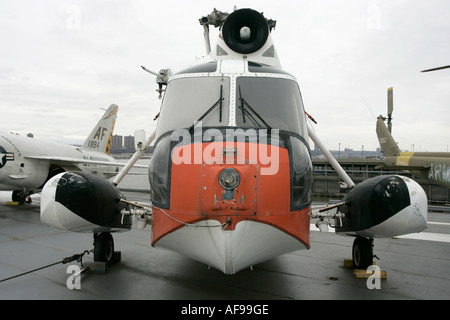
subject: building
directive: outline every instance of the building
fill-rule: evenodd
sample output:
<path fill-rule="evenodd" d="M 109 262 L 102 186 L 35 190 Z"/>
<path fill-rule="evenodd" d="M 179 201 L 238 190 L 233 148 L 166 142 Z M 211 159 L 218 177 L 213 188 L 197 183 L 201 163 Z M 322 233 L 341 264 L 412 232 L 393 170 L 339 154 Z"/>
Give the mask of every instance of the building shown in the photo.
<path fill-rule="evenodd" d="M 135 149 L 135 140 L 134 136 L 129 135 L 124 137 L 124 148 L 129 151 L 134 151 Z"/>
<path fill-rule="evenodd" d="M 112 137 L 111 146 L 111 150 L 121 150 L 123 147 L 123 136 L 119 135 L 113 135 Z"/>
<path fill-rule="evenodd" d="M 375 168 L 383 164 L 383 160 L 379 159 L 373 159 L 369 158 L 361 159 L 352 158 L 346 159 L 337 159 L 337 160 L 353 181 L 357 184 L 367 179 L 378 175 L 397 174 L 409 177 L 413 179 L 421 185 L 427 195 L 429 202 L 440 204 L 450 203 L 450 189 L 437 184 L 432 183 L 428 180 L 417 177 L 404 171 L 382 171 Z M 330 164 L 327 159 L 316 159 L 312 158 L 313 170 L 313 187 L 312 194 L 317 197 L 342 198 L 347 191 L 346 187 L 337 173 Z"/>

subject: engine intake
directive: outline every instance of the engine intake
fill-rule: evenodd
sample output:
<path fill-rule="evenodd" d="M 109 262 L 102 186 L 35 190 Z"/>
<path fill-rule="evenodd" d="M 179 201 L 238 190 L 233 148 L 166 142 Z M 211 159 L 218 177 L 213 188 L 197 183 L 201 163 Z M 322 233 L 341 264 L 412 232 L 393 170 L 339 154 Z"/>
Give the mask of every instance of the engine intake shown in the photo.
<path fill-rule="evenodd" d="M 235 11 L 228 16 L 223 25 L 222 34 L 224 41 L 229 48 L 234 51 L 241 54 L 249 54 L 257 51 L 263 47 L 266 42 L 269 35 L 269 27 L 266 19 L 263 15 L 256 11 L 251 9 L 241 9 Z"/>

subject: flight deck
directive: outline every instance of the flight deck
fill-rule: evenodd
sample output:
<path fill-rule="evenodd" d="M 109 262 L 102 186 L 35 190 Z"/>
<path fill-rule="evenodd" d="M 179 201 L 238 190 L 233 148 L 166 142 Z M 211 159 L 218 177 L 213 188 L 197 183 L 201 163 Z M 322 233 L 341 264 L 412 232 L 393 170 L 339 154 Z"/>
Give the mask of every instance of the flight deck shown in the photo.
<path fill-rule="evenodd" d="M 353 238 L 337 235 L 332 232 L 319 232 L 311 225 L 311 249 L 286 254 L 243 270 L 234 275 L 228 275 L 177 253 L 151 247 L 151 229 L 148 225 L 143 231 L 135 228 L 128 232 L 114 234 L 115 250 L 121 252 L 121 261 L 109 266 L 105 274 L 85 273 L 81 274 L 78 288 L 69 289 L 70 266 L 80 266 L 80 262 L 57 263 L 65 258 L 92 249 L 92 235 L 55 230 L 41 223 L 39 215 L 40 197 L 34 194 L 32 204 L 17 206 L 4 205 L 7 193 L 1 192 L 0 197 L 0 291 L 0 299 L 88 300 L 131 299 L 170 300 L 209 300 L 305 300 L 360 299 L 365 300 L 390 299 L 450 299 L 450 214 L 445 212 L 428 212 L 428 229 L 421 233 L 386 239 L 375 239 L 374 256 L 376 265 L 387 274 L 386 279 L 378 279 L 380 288 L 368 289 L 368 279 L 356 278 L 352 269 L 344 266 L 344 259 L 350 259 Z M 124 192 L 129 200 L 148 202 L 148 194 L 140 192 Z M 83 255 L 83 266 L 93 262 L 93 253 Z M 45 268 L 23 275 L 19 275 L 41 267 Z"/>

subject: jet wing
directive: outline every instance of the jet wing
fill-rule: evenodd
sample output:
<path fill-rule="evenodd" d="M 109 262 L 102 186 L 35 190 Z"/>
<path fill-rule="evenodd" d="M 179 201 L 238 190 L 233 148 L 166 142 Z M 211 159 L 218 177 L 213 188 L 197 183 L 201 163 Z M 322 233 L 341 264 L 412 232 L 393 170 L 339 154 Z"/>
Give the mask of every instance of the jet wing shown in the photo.
<path fill-rule="evenodd" d="M 64 165 L 87 164 L 91 164 L 111 166 L 120 166 L 122 167 L 126 165 L 126 163 L 108 161 L 104 161 L 92 160 L 76 158 L 65 157 L 43 156 L 27 156 L 24 158 L 39 160 L 47 161 L 51 162 L 55 164 Z M 141 168 L 148 168 L 148 166 L 146 165 L 136 165 L 136 164 L 132 167 Z"/>

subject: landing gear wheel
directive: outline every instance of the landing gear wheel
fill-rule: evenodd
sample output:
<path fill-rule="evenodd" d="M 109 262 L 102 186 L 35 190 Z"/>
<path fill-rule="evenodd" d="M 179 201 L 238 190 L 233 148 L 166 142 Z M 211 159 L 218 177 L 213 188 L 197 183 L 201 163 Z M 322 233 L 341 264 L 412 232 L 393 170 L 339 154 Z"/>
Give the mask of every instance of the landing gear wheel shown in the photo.
<path fill-rule="evenodd" d="M 372 244 L 373 240 L 368 238 L 360 237 L 356 237 L 354 241 L 352 249 L 352 253 L 353 267 L 356 269 L 367 269 L 373 262 L 373 253 Z"/>
<path fill-rule="evenodd" d="M 112 235 L 108 232 L 104 232 L 106 233 L 94 234 L 94 262 L 104 262 L 109 263 L 113 260 L 114 250 L 114 243 Z"/>
<path fill-rule="evenodd" d="M 13 191 L 12 194 L 12 201 L 15 202 L 20 202 L 18 203 L 23 204 L 27 201 L 27 203 L 32 203 L 31 202 L 31 197 L 29 202 L 27 200 L 27 195 L 25 194 L 21 191 Z"/>

